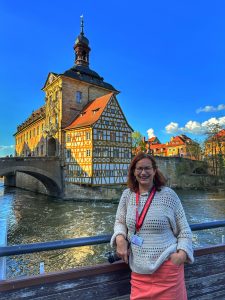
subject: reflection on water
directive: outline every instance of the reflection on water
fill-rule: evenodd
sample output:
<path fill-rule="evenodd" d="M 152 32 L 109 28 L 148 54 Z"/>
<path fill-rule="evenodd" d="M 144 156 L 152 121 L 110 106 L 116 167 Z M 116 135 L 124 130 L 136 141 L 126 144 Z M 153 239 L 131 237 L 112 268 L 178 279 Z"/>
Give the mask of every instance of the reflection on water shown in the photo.
<path fill-rule="evenodd" d="M 9 188 L 5 188 L 0 184 L 0 219 L 5 219 L 8 223 L 8 245 L 31 243 L 91 236 L 112 233 L 117 204 L 106 203 L 102 202 L 89 202 L 63 201 L 59 199 L 52 198 L 44 195 L 40 195 L 18 189 Z M 24 255 L 7 258 L 7 277 L 17 277 L 22 275 L 39 274 L 39 262 L 45 262 L 45 272 L 69 269 L 76 266 L 93 265 L 107 261 L 103 254 L 109 250 L 109 245 L 100 245 L 96 246 L 89 246 Z M 187 217 L 190 224 L 225 219 L 225 193 L 216 193 L 201 191 L 177 191 L 181 199 L 186 212 Z M 225 234 L 225 229 L 218 229 L 201 232 L 194 232 L 193 235 L 194 246 L 200 246 L 210 244 L 221 243 L 221 236 Z"/>

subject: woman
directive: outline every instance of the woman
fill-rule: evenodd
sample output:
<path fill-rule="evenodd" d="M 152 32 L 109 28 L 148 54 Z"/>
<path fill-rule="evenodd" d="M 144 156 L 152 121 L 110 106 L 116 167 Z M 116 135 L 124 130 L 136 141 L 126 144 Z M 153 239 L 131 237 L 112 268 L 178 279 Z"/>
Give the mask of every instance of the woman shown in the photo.
<path fill-rule="evenodd" d="M 118 206 L 113 235 L 111 241 L 112 246 L 116 245 L 117 255 L 130 265 L 132 271 L 131 276 L 131 300 L 140 299 L 167 300 L 186 300 L 187 298 L 184 276 L 184 262 L 193 262 L 192 236 L 190 228 L 187 222 L 183 208 L 179 199 L 175 192 L 171 188 L 165 187 L 166 179 L 157 168 L 155 159 L 149 155 L 144 153 L 140 153 L 135 156 L 130 165 L 128 175 L 128 188 L 123 193 Z"/>

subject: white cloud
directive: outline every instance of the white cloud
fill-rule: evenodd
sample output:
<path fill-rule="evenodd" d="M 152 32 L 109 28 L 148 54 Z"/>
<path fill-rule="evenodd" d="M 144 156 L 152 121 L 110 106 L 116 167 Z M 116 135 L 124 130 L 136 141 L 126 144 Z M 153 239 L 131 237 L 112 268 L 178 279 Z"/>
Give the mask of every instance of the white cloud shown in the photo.
<path fill-rule="evenodd" d="M 194 121 L 191 120 L 186 123 L 184 127 L 179 127 L 179 124 L 174 122 L 169 123 L 165 128 L 166 132 L 170 134 L 188 133 L 199 135 L 203 134 L 208 131 L 208 127 L 214 125 L 214 124 L 217 125 L 221 126 L 222 128 L 225 127 L 225 115 L 224 117 L 216 118 L 215 117 L 201 123 Z"/>
<path fill-rule="evenodd" d="M 222 127 L 225 126 L 225 117 L 215 118 L 216 117 L 212 118 L 202 123 L 203 128 L 207 128 L 205 127 L 213 125 L 218 125 Z"/>
<path fill-rule="evenodd" d="M 221 105 L 218 105 L 217 109 L 219 110 L 217 111 L 224 110 L 225 110 L 225 105 L 224 104 L 220 104 Z"/>
<path fill-rule="evenodd" d="M 223 127 L 225 126 L 225 116 L 218 118 L 219 124 L 222 128 Z"/>
<path fill-rule="evenodd" d="M 0 145 L 0 150 L 9 150 L 14 149 L 14 145 L 4 146 L 5 145 Z"/>
<path fill-rule="evenodd" d="M 199 122 L 190 120 L 191 121 L 189 121 L 186 123 L 184 128 L 180 128 L 180 130 L 186 132 L 190 132 L 194 134 L 201 134 L 202 132 L 202 127 L 200 123 Z"/>
<path fill-rule="evenodd" d="M 155 137 L 154 131 L 155 130 L 151 128 L 147 130 L 148 135 L 148 139 L 149 138 Z"/>
<path fill-rule="evenodd" d="M 174 122 L 172 122 L 168 124 L 165 128 L 167 133 L 177 133 L 175 132 L 179 131 L 179 124 Z"/>
<path fill-rule="evenodd" d="M 225 104 L 220 104 L 216 107 L 212 106 L 206 106 L 202 108 L 197 109 L 196 112 L 196 113 L 205 112 L 214 112 L 218 111 L 225 110 Z"/>
<path fill-rule="evenodd" d="M 0 157 L 3 157 L 9 155 L 14 154 L 14 149 L 15 149 L 14 145 L 10 145 L 6 146 L 4 145 L 0 145 Z"/>

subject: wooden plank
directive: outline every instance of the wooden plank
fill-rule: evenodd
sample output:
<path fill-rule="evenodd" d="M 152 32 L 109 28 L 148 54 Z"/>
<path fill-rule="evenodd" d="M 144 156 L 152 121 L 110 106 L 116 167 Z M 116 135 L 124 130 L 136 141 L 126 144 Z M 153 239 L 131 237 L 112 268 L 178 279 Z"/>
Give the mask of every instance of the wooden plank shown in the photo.
<path fill-rule="evenodd" d="M 126 295 L 114 298 L 110 298 L 109 300 L 129 300 L 130 299 L 130 295 L 128 295 L 130 294 Z"/>
<path fill-rule="evenodd" d="M 220 262 L 225 262 L 225 253 L 218 253 L 216 254 L 210 254 L 202 256 L 196 257 L 195 260 L 194 264 L 190 265 L 185 265 L 185 276 L 186 280 L 193 279 L 201 277 L 203 278 L 207 276 L 225 272 L 225 268 L 223 263 Z"/>
<path fill-rule="evenodd" d="M 123 295 L 129 294 L 129 280 L 125 279 L 123 280 L 121 279 L 114 282 L 102 282 L 98 284 L 89 284 L 87 280 L 86 286 L 78 286 L 70 282 L 66 282 L 62 284 L 51 284 L 44 286 L 37 286 L 30 288 L 25 288 L 20 290 L 9 292 L 9 291 L 2 294 L 0 298 L 1 300 L 28 299 L 39 299 L 43 299 L 47 296 L 47 299 L 56 299 L 54 300 L 63 299 L 80 299 L 109 299 Z M 116 279 L 119 279 L 118 275 Z"/>
<path fill-rule="evenodd" d="M 106 273 L 86 276 L 84 277 L 72 279 L 64 281 L 53 282 L 51 283 L 39 285 L 34 285 L 29 287 L 19 288 L 5 291 L 1 299 L 9 300 L 18 299 L 26 299 L 27 295 L 32 295 L 32 299 L 48 296 L 51 300 L 53 296 L 55 300 L 56 299 L 64 299 L 64 298 L 60 298 L 62 294 L 65 297 L 69 297 L 69 295 L 76 295 L 77 299 L 89 299 L 89 293 L 94 300 L 95 294 L 99 297 L 95 299 L 98 299 L 109 299 L 114 296 L 118 296 L 129 293 L 130 285 L 129 283 L 130 279 L 129 273 L 126 268 L 125 270 L 121 269 L 110 273 Z M 105 295 L 105 298 L 101 295 Z"/>
<path fill-rule="evenodd" d="M 188 299 L 200 299 L 200 297 L 203 299 L 208 299 L 209 295 L 211 298 L 209 299 L 215 299 L 214 295 L 224 295 L 225 293 L 225 273 L 222 273 L 211 276 L 208 276 L 203 278 L 199 278 L 194 280 L 190 280 L 186 282 L 186 284 L 188 292 Z M 225 298 L 219 298 L 221 299 L 225 299 Z"/>
<path fill-rule="evenodd" d="M 68 280 L 75 279 L 79 279 L 85 277 L 93 276 L 93 277 L 97 275 L 102 274 L 112 273 L 117 271 L 121 272 L 124 270 L 129 271 L 128 265 L 120 261 L 113 264 L 100 264 L 96 266 L 86 267 L 82 267 L 80 268 L 63 271 L 34 276 L 17 279 L 11 279 L 0 282 L 0 292 L 15 289 L 37 285 L 63 281 Z"/>

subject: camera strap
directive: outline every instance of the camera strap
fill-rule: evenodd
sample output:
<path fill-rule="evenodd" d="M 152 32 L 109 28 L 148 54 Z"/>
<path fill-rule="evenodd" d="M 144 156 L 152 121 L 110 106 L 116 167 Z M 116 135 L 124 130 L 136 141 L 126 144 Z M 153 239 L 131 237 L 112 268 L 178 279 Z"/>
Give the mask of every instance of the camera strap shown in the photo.
<path fill-rule="evenodd" d="M 139 217 L 138 208 L 138 207 L 140 195 L 139 193 L 136 193 L 136 232 L 138 232 L 141 228 L 147 213 L 151 203 L 153 199 L 156 192 L 156 189 L 154 185 L 150 192 L 143 208 Z"/>

